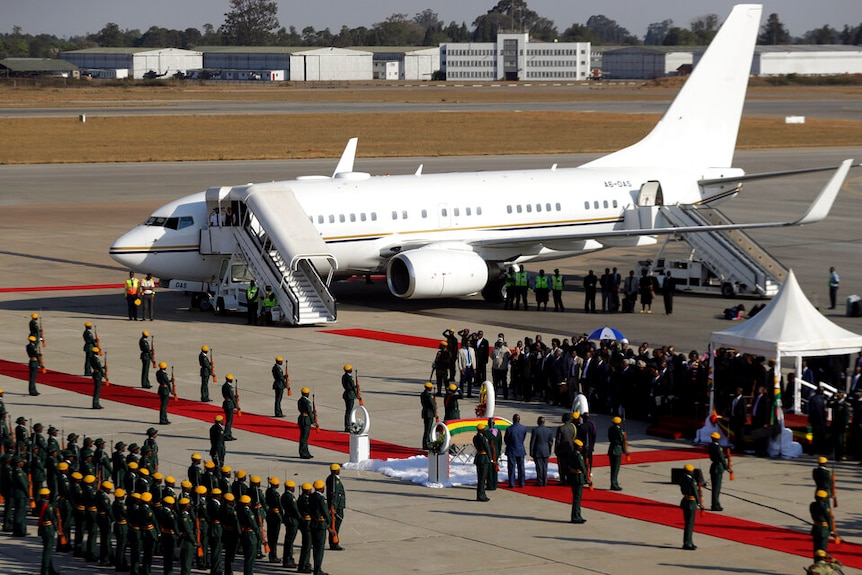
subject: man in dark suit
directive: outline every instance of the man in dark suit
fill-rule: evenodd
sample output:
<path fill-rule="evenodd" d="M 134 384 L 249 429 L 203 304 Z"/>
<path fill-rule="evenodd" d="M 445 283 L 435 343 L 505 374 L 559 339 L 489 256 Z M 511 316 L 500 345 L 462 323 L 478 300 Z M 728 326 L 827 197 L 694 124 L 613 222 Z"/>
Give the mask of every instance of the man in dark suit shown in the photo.
<path fill-rule="evenodd" d="M 556 429 L 555 438 L 554 452 L 558 459 L 559 475 L 560 483 L 564 485 L 568 483 L 568 472 L 567 463 L 571 454 L 574 449 L 574 441 L 576 434 L 575 424 L 572 421 L 572 414 L 567 412 L 562 417 L 562 424 Z"/>
<path fill-rule="evenodd" d="M 476 333 L 476 337 L 473 341 L 473 346 L 475 350 L 476 360 L 476 369 L 475 380 L 480 384 L 487 380 L 487 366 L 489 358 L 489 342 L 484 336 L 484 332 L 480 330 Z"/>
<path fill-rule="evenodd" d="M 553 430 L 546 426 L 544 417 L 539 417 L 537 421 L 537 426 L 532 429 L 529 455 L 534 460 L 536 469 L 538 486 L 547 486 L 547 473 L 548 463 L 554 443 L 555 434 Z"/>
<path fill-rule="evenodd" d="M 816 454 L 820 454 L 825 452 L 826 448 L 826 439 L 825 441 L 827 427 L 826 408 L 826 401 L 823 388 L 819 386 L 815 393 L 809 397 L 808 406 L 808 421 L 813 433 L 813 446 Z"/>
<path fill-rule="evenodd" d="M 735 396 L 731 403 L 730 414 L 730 427 L 733 434 L 733 442 L 736 453 L 743 451 L 744 439 L 744 428 L 747 418 L 747 408 L 746 399 L 743 395 L 743 387 L 737 387 Z"/>
<path fill-rule="evenodd" d="M 769 427 L 770 419 L 770 401 L 765 386 L 759 386 L 757 395 L 754 399 L 751 410 L 752 428 L 752 433 L 755 437 L 755 451 L 757 456 L 765 456 L 767 453 L 767 447 L 770 436 L 768 433 L 758 432 L 757 430 L 765 429 Z"/>
<path fill-rule="evenodd" d="M 517 470 L 517 481 L 518 487 L 524 487 L 524 462 L 526 454 L 524 443 L 526 438 L 527 430 L 520 422 L 520 414 L 513 414 L 513 423 L 506 432 L 504 438 L 505 448 L 508 464 L 508 485 L 511 489 L 515 487 L 515 476 Z"/>

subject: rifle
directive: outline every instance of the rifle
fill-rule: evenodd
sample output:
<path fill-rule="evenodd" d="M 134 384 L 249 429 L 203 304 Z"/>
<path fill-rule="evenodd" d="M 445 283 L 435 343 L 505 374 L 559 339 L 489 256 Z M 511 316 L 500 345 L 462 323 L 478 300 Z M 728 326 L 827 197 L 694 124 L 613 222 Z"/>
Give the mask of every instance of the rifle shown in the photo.
<path fill-rule="evenodd" d="M 292 396 L 292 392 L 290 384 L 290 380 L 289 373 L 287 367 L 286 360 L 285 363 L 285 370 L 284 370 L 286 381 L 287 394 L 288 396 Z"/>
<path fill-rule="evenodd" d="M 28 461 L 27 465 L 28 471 L 29 487 L 30 509 L 36 509 L 36 501 L 34 497 L 33 486 L 32 465 L 33 467 L 33 447 L 35 444 L 35 437 L 33 433 L 32 419 L 29 426 L 30 434 L 30 445 L 28 451 Z"/>
<path fill-rule="evenodd" d="M 316 395 L 312 394 L 312 402 L 313 410 L 312 408 L 314 424 L 313 422 L 314 429 L 315 428 L 319 432 L 320 428 L 318 420 L 318 416 L 316 408 L 315 396 Z"/>
<path fill-rule="evenodd" d="M 261 536 L 263 544 L 264 550 L 268 555 L 271 551 L 266 535 L 266 530 L 263 523 L 263 519 L 259 512 L 254 514 L 257 516 L 257 521 L 261 531 Z"/>
<path fill-rule="evenodd" d="M 42 347 L 46 347 L 47 345 L 46 341 L 44 337 L 44 332 L 43 332 L 41 315 L 40 314 L 39 321 L 39 335 L 41 342 Z"/>
<path fill-rule="evenodd" d="M 238 384 L 238 379 L 234 379 L 235 385 L 236 407 L 237 415 L 241 417 L 242 416 L 242 412 L 240 404 L 240 396 Z"/>
<path fill-rule="evenodd" d="M 364 404 L 363 400 L 361 396 L 361 390 L 359 382 L 358 374 L 358 370 L 354 370 L 355 376 L 355 381 L 357 392 L 357 396 L 359 403 L 360 406 L 364 406 Z"/>
<path fill-rule="evenodd" d="M 439 423 L 439 418 L 438 414 L 437 407 L 436 397 L 432 395 L 432 398 L 434 405 L 435 423 Z"/>
<path fill-rule="evenodd" d="M 702 483 L 697 480 L 698 494 L 698 500 L 699 500 L 698 504 L 700 511 L 700 516 L 703 517 L 705 513 L 705 509 L 703 504 L 702 487 Z"/>
<path fill-rule="evenodd" d="M 590 463 L 589 459 L 585 458 L 585 461 L 587 469 L 587 476 L 589 491 L 593 491 L 594 487 L 591 474 L 592 469 L 590 468 L 592 467 Z"/>
<path fill-rule="evenodd" d="M 154 336 L 155 335 L 151 336 L 151 353 L 152 367 L 154 368 L 158 367 L 157 366 L 155 351 Z"/>
<path fill-rule="evenodd" d="M 328 529 L 330 537 L 332 543 L 338 545 L 339 541 L 338 535 L 336 529 L 336 517 L 337 517 L 334 506 L 330 506 L 330 510 L 331 520 Z"/>
<path fill-rule="evenodd" d="M 41 351 L 38 351 L 38 356 L 40 372 L 44 374 L 48 372 L 44 364 L 43 355 Z"/>
<path fill-rule="evenodd" d="M 178 396 L 177 394 L 175 381 L 174 374 L 174 367 L 172 364 L 171 369 L 171 376 L 170 380 L 171 386 L 171 392 L 173 397 L 175 401 L 178 401 Z"/>
<path fill-rule="evenodd" d="M 61 428 L 61 448 L 64 452 L 66 449 L 66 436 L 64 430 L 64 428 Z"/>
<path fill-rule="evenodd" d="M 62 522 L 60 510 L 57 508 L 55 508 L 55 514 L 57 522 L 57 532 L 59 537 L 59 541 L 60 545 L 64 547 L 68 545 L 68 541 L 64 532 Z"/>
<path fill-rule="evenodd" d="M 730 447 L 725 448 L 727 461 L 728 462 L 729 478 L 732 482 L 735 478 L 733 468 Z"/>
<path fill-rule="evenodd" d="M 211 347 L 210 352 L 210 363 L 212 375 L 212 379 L 213 383 L 217 383 L 217 377 L 215 373 L 214 355 L 214 351 Z"/>
<path fill-rule="evenodd" d="M 195 520 L 196 544 L 197 549 L 196 553 L 199 558 L 204 556 L 204 551 L 202 546 L 201 537 L 200 519 L 196 516 Z"/>
<path fill-rule="evenodd" d="M 104 350 L 104 355 L 105 359 L 104 364 L 104 382 L 106 386 L 110 386 L 109 378 L 108 377 L 108 359 L 107 352 L 108 351 Z M 100 347 L 100 356 L 103 352 Z"/>
<path fill-rule="evenodd" d="M 95 347 L 99 348 L 99 350 L 100 350 L 98 355 L 103 355 L 103 351 L 100 344 L 100 339 L 98 335 L 97 330 L 94 325 L 93 329 L 94 333 Z"/>
<path fill-rule="evenodd" d="M 832 507 L 838 508 L 836 485 L 834 471 L 834 464 L 833 462 L 831 477 L 831 494 L 833 499 L 833 503 Z"/>
<path fill-rule="evenodd" d="M 827 505 L 829 508 L 830 519 L 831 521 L 832 533 L 835 539 L 835 544 L 837 545 L 841 543 L 841 540 L 839 536 L 835 527 L 834 515 L 831 507 Z"/>
<path fill-rule="evenodd" d="M 626 461 L 629 462 L 631 461 L 631 457 L 629 453 L 627 437 L 627 431 L 623 430 L 624 450 L 626 457 Z"/>

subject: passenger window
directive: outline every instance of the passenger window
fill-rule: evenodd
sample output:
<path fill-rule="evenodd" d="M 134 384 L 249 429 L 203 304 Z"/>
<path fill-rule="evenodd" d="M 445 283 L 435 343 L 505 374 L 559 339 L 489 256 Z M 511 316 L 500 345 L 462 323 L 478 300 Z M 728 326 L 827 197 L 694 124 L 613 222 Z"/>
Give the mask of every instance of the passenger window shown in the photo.
<path fill-rule="evenodd" d="M 421 212 L 421 216 L 423 219 L 427 218 L 427 211 L 426 209 L 422 209 Z"/>
<path fill-rule="evenodd" d="M 320 215 L 318 217 L 318 224 L 323 224 L 324 222 L 324 216 Z"/>
<path fill-rule="evenodd" d="M 442 208 L 441 211 L 441 216 L 446 217 L 448 216 L 448 211 L 446 208 Z"/>
<path fill-rule="evenodd" d="M 542 207 L 541 204 L 536 204 L 536 210 L 537 212 L 541 212 L 542 211 Z"/>
<path fill-rule="evenodd" d="M 356 217 L 354 213 L 351 213 L 349 217 L 351 222 L 355 222 L 356 221 Z"/>
<path fill-rule="evenodd" d="M 618 203 L 617 200 L 613 200 L 612 204 L 613 208 L 617 208 L 618 207 Z"/>
<path fill-rule="evenodd" d="M 517 213 L 522 213 L 522 207 L 521 205 L 517 205 L 516 208 Z"/>
<path fill-rule="evenodd" d="M 344 223 L 345 221 L 345 216 L 344 214 L 340 214 L 339 217 L 339 221 L 340 223 Z"/>
<path fill-rule="evenodd" d="M 335 218 L 334 215 L 330 214 L 328 220 L 329 218 L 329 223 L 331 224 L 335 222 Z"/>
<path fill-rule="evenodd" d="M 395 220 L 397 219 L 397 211 L 394 211 L 393 209 L 391 216 L 392 214 L 392 219 Z"/>
<path fill-rule="evenodd" d="M 460 211 L 457 207 L 453 209 L 453 215 L 457 217 L 460 215 Z"/>
<path fill-rule="evenodd" d="M 584 204 L 586 210 L 590 209 L 590 205 L 588 201 L 585 201 Z"/>
<path fill-rule="evenodd" d="M 360 214 L 360 220 L 363 222 L 365 222 L 367 218 L 365 213 L 364 212 Z"/>
<path fill-rule="evenodd" d="M 547 212 L 550 212 L 551 210 L 551 205 L 550 203 L 546 203 L 545 208 Z"/>
<path fill-rule="evenodd" d="M 526 208 L 527 213 L 532 213 L 532 205 L 528 204 L 527 203 Z"/>
<path fill-rule="evenodd" d="M 371 215 L 371 221 L 376 221 L 377 219 L 377 217 L 376 212 L 372 212 Z"/>
<path fill-rule="evenodd" d="M 403 212 L 402 210 L 402 219 L 407 219 L 408 217 L 408 213 L 405 209 Z"/>
<path fill-rule="evenodd" d="M 512 213 L 512 207 L 511 205 L 507 205 L 507 213 L 510 214 Z"/>
<path fill-rule="evenodd" d="M 595 209 L 599 209 L 599 203 L 598 201 L 594 201 L 594 205 L 593 203 Z"/>
<path fill-rule="evenodd" d="M 555 206 L 556 211 L 561 211 L 561 205 L 560 203 L 556 203 Z"/>
<path fill-rule="evenodd" d="M 608 208 L 609 206 L 608 201 L 606 200 L 603 201 L 603 206 L 604 208 Z"/>
<path fill-rule="evenodd" d="M 477 207 L 476 210 L 476 214 L 477 216 L 481 216 L 482 214 L 482 209 L 481 207 Z"/>
<path fill-rule="evenodd" d="M 465 208 L 465 214 L 466 216 L 470 216 L 471 214 L 471 209 L 472 208 L 469 207 Z"/>

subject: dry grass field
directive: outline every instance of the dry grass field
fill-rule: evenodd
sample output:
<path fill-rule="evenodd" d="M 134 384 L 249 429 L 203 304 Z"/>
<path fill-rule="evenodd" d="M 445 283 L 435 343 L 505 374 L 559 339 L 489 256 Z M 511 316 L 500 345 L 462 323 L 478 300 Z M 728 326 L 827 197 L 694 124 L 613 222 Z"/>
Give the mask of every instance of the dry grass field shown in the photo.
<path fill-rule="evenodd" d="M 570 112 L 443 112 L 439 113 L 366 113 L 330 114 L 111 116 L 90 118 L 83 124 L 72 115 L 68 118 L 0 118 L 0 164 L 177 161 L 338 157 L 348 137 L 360 137 L 359 154 L 367 157 L 592 152 L 616 150 L 643 137 L 659 118 L 655 115 L 615 114 L 591 114 Z M 527 89 L 496 90 L 491 87 L 421 84 L 382 88 L 378 85 L 326 85 L 297 87 L 289 85 L 215 86 L 192 83 L 168 83 L 156 86 L 126 85 L 106 86 L 77 82 L 67 87 L 37 86 L 18 83 L 0 85 L 0 108 L 76 107 L 83 103 L 118 109 L 129 105 L 158 107 L 180 100 L 335 102 L 485 102 L 623 100 L 670 101 L 679 85 L 630 84 L 623 86 L 538 86 Z M 788 125 L 779 119 L 744 118 L 737 145 L 742 148 L 862 145 L 862 127 L 858 123 L 810 119 L 805 125 Z M 835 87 L 753 87 L 749 97 L 766 99 L 792 96 L 862 99 L 862 86 Z"/>

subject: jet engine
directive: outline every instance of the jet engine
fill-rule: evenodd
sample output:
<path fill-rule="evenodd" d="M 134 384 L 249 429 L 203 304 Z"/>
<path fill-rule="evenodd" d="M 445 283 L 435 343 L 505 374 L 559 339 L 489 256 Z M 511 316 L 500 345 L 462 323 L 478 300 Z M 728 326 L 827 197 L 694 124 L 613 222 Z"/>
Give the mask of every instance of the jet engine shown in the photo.
<path fill-rule="evenodd" d="M 488 282 L 488 267 L 485 261 L 474 252 L 431 248 L 411 250 L 399 254 L 391 258 L 387 265 L 387 283 L 392 294 L 405 299 L 460 297 L 474 294 L 482 290 Z"/>

